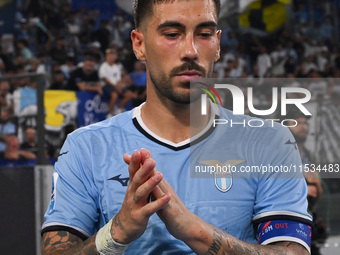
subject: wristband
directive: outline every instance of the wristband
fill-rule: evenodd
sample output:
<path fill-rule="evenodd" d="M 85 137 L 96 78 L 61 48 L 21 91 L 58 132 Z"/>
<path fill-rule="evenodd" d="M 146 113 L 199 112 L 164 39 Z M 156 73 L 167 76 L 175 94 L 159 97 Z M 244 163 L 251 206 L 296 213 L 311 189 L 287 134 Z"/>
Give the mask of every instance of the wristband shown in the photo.
<path fill-rule="evenodd" d="M 112 237 L 111 232 L 111 228 L 113 220 L 112 218 L 107 224 L 98 231 L 96 237 L 95 242 L 97 250 L 98 251 L 100 255 L 123 255 L 129 244 L 121 244 L 115 241 Z"/>

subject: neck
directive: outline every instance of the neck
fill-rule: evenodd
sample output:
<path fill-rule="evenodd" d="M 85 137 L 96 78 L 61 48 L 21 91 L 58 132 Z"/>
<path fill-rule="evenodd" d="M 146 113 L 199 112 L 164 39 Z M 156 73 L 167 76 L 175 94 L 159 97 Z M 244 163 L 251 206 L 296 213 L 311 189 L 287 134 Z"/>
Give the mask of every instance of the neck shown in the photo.
<path fill-rule="evenodd" d="M 177 143 L 184 141 L 197 134 L 204 129 L 208 123 L 210 115 L 202 116 L 201 114 L 200 99 L 190 104 L 181 104 L 173 102 L 168 99 L 148 95 L 147 99 L 141 110 L 141 116 L 146 126 L 153 132 L 164 139 Z"/>

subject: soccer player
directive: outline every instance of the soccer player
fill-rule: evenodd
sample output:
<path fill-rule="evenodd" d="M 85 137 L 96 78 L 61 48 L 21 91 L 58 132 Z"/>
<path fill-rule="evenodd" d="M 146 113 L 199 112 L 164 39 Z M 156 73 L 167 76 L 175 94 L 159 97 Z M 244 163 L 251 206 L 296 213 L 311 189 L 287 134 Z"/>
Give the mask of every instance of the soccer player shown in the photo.
<path fill-rule="evenodd" d="M 210 77 L 214 64 L 219 58 L 221 32 L 216 28 L 220 6 L 219 0 L 189 0 L 157 1 L 136 0 L 135 5 L 135 18 L 136 28 L 131 35 L 135 55 L 141 61 L 145 61 L 147 69 L 147 101 L 139 107 L 96 124 L 77 130 L 69 135 L 61 151 L 53 176 L 53 190 L 43 229 L 42 254 L 127 254 L 308 254 L 310 243 L 310 230 L 311 218 L 307 213 L 307 188 L 303 178 L 261 178 L 260 174 L 253 178 L 236 178 L 219 173 L 213 178 L 191 178 L 190 160 L 199 167 L 215 164 L 221 167 L 226 162 L 238 168 L 262 164 L 281 165 L 300 164 L 299 154 L 292 144 L 285 144 L 288 139 L 294 139 L 288 129 L 277 125 L 260 128 L 212 126 L 212 118 L 217 115 L 225 119 L 235 118 L 237 122 L 251 117 L 234 117 L 230 111 L 213 105 L 207 108 L 209 113 L 197 123 L 190 123 L 190 118 L 200 115 L 200 99 L 191 103 L 190 96 L 192 90 L 189 85 L 192 78 Z"/>

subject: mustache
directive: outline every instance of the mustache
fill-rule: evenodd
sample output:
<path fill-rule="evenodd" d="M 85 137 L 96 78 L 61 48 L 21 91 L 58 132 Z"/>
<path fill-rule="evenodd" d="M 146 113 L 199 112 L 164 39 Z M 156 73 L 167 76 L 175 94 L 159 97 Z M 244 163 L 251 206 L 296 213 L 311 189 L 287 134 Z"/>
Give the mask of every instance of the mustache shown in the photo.
<path fill-rule="evenodd" d="M 176 67 L 173 68 L 170 72 L 170 77 L 176 76 L 177 74 L 182 72 L 195 70 L 196 71 L 201 73 L 204 78 L 206 75 L 206 70 L 201 66 L 195 62 L 186 62 L 180 66 Z"/>

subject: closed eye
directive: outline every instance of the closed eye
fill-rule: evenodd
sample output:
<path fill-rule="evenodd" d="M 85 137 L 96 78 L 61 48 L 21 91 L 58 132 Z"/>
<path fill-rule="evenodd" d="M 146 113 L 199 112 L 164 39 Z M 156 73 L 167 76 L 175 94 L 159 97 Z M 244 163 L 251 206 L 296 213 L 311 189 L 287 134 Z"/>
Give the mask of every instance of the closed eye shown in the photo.
<path fill-rule="evenodd" d="M 203 38 L 210 38 L 212 35 L 212 33 L 200 33 L 199 35 Z"/>
<path fill-rule="evenodd" d="M 170 39 L 176 39 L 179 35 L 179 33 L 165 33 L 165 36 Z"/>

